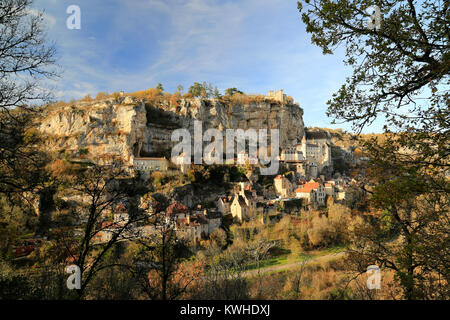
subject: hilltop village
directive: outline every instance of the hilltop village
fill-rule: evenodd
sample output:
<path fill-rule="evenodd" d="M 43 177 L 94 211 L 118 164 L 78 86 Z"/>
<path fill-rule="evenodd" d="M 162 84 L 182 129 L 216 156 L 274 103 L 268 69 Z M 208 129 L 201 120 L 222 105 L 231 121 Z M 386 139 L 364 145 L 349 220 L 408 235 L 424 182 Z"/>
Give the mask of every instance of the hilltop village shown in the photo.
<path fill-rule="evenodd" d="M 148 284 L 147 270 L 162 270 L 158 261 L 168 260 L 189 279 L 172 277 L 170 281 L 194 281 L 192 286 L 203 286 L 202 280 L 215 278 L 214 272 L 225 276 L 223 287 L 212 293 L 208 291 L 215 286 L 206 285 L 197 291 L 203 297 L 229 298 L 259 296 L 253 291 L 260 287 L 254 276 L 258 268 L 262 273 L 271 272 L 271 263 L 283 268 L 303 260 L 306 255 L 319 256 L 333 249 L 341 252 L 350 239 L 349 231 L 364 219 L 366 192 L 359 184 L 370 187 L 364 179 L 365 154 L 351 135 L 338 130 L 304 127 L 303 109 L 281 90 L 263 95 L 249 95 L 235 92 L 214 98 L 163 93 L 153 88 L 143 92 L 106 95 L 100 94 L 94 99 L 88 97 L 80 101 L 55 103 L 42 107 L 33 130 L 41 136 L 39 148 L 46 157 L 45 176 L 47 183 L 41 190 L 22 193 L 28 207 L 22 214 L 30 227 L 8 247 L 13 262 L 33 265 L 41 261 L 48 252 L 62 252 L 54 257 L 61 266 L 84 264 L 85 271 L 101 259 L 116 259 L 116 254 L 129 265 L 133 273 L 132 280 Z M 278 144 L 270 138 L 265 145 L 258 144 L 256 159 L 247 140 L 243 151 L 235 144 L 234 157 L 229 160 L 230 153 L 224 154 L 222 163 L 209 162 L 213 152 L 206 151 L 210 141 L 203 141 L 201 160 L 171 152 L 176 142 L 172 141 L 172 133 L 178 128 L 195 138 L 195 126 L 200 121 L 204 131 L 217 128 L 219 132 L 241 129 L 245 132 L 279 130 L 278 150 L 273 153 L 272 147 Z M 273 173 L 261 174 L 268 158 L 277 164 Z M 318 295 L 330 295 L 331 284 L 313 291 Z M 241 283 L 248 285 L 247 290 L 240 287 Z M 270 290 L 264 294 L 268 297 L 274 292 Z M 339 277 L 346 275 L 344 271 L 339 271 Z M 308 277 L 314 277 L 313 272 L 308 271 Z M 102 279 L 110 274 L 102 273 Z M 227 144 L 225 133 L 223 143 Z"/>
<path fill-rule="evenodd" d="M 109 165 L 119 159 L 123 168 L 130 177 L 137 177 L 143 183 L 151 186 L 153 192 L 134 197 L 133 204 L 125 201 L 103 212 L 101 226 L 93 239 L 97 243 L 106 243 L 126 225 L 126 232 L 121 234 L 122 239 L 147 238 L 158 231 L 158 227 L 152 224 L 135 223 L 129 212 L 130 208 L 137 206 L 150 217 L 156 213 L 165 215 L 165 223 L 172 226 L 179 236 L 195 244 L 207 239 L 216 229 L 251 221 L 258 221 L 263 224 L 276 223 L 289 214 L 298 215 L 305 211 L 326 209 L 328 201 L 347 203 L 356 202 L 361 196 L 361 191 L 356 187 L 357 181 L 347 175 L 349 166 L 355 166 L 363 157 L 355 157 L 355 148 L 336 147 L 333 143 L 332 134 L 326 130 L 304 128 L 302 117 L 303 110 L 281 91 L 270 91 L 266 96 L 257 95 L 241 97 L 236 101 L 219 101 L 215 99 L 182 99 L 174 110 L 172 105 L 159 101 L 159 108 L 122 92 L 113 99 L 83 102 L 58 108 L 56 113 L 50 107 L 44 110 L 45 118 L 39 125 L 42 132 L 46 132 L 49 138 L 47 148 L 58 146 L 56 150 L 72 163 Z M 249 157 L 248 150 L 235 154 L 235 161 L 221 165 L 199 165 L 184 161 L 182 156 L 170 158 L 166 149 L 160 146 L 171 146 L 170 131 L 183 125 L 192 126 L 192 119 L 199 119 L 210 126 L 254 128 L 280 128 L 279 170 L 272 176 L 260 176 L 258 160 Z M 169 204 L 162 211 L 157 209 L 159 203 L 153 198 L 153 194 L 163 194 Z M 80 203 L 84 201 L 79 195 L 72 193 L 61 195 L 65 202 Z M 220 172 L 220 179 L 215 181 L 201 177 L 210 174 L 208 170 Z M 281 122 L 293 121 L 291 130 L 284 129 Z M 35 207 L 38 214 L 42 199 L 35 199 Z M 82 219 L 74 224 L 83 226 L 86 221 Z"/>
<path fill-rule="evenodd" d="M 203 208 L 201 204 L 196 204 L 191 208 L 178 201 L 171 204 L 167 209 L 166 214 L 173 217 L 172 221 L 176 224 L 178 230 L 195 242 L 208 237 L 216 228 L 220 227 L 222 219 L 228 215 L 232 216 L 237 223 L 254 219 L 260 219 L 264 224 L 279 221 L 284 215 L 301 209 L 305 210 L 325 208 L 329 199 L 340 202 L 346 202 L 354 200 L 360 196 L 355 179 L 346 176 L 333 171 L 333 162 L 331 156 L 331 140 L 328 132 L 306 132 L 298 145 L 282 150 L 279 160 L 282 173 L 270 178 L 270 187 L 262 188 L 258 183 L 257 166 L 248 160 L 248 153 L 237 155 L 245 160 L 246 164 L 241 168 L 247 172 L 250 179 L 246 181 L 234 183 L 231 191 L 225 194 L 217 194 L 213 200 L 214 207 Z M 174 167 L 170 160 L 163 157 L 134 158 L 133 168 L 142 175 L 150 177 L 153 171 L 173 175 L 177 168 L 181 174 L 190 170 L 193 165 L 180 163 Z"/>
<path fill-rule="evenodd" d="M 361 192 L 356 186 L 358 181 L 334 169 L 333 163 L 331 134 L 325 130 L 305 129 L 303 136 L 298 139 L 299 143 L 281 149 L 277 159 L 280 165 L 279 173 L 273 176 L 261 177 L 258 173 L 258 160 L 250 158 L 247 151 L 236 154 L 235 161 L 224 166 L 229 168 L 234 167 L 243 172 L 241 181 L 231 181 L 229 173 L 224 174 L 224 181 L 230 188 L 219 193 L 215 188 L 203 188 L 201 196 L 189 196 L 179 199 L 175 196 L 164 212 L 167 217 L 165 222 L 173 224 L 179 236 L 196 243 L 208 238 L 216 229 L 221 227 L 224 220 L 233 221 L 238 224 L 247 221 L 257 220 L 264 224 L 277 222 L 287 214 L 297 214 L 302 210 L 319 210 L 326 207 L 328 201 L 347 203 L 354 201 L 361 197 Z M 131 174 L 136 173 L 144 180 L 155 181 L 155 176 L 160 180 L 170 180 L 178 176 L 187 175 L 199 165 L 184 162 L 183 157 L 169 158 L 162 156 L 145 157 L 140 155 L 132 157 L 127 168 Z M 96 242 L 108 242 L 114 233 L 114 229 L 122 227 L 120 222 L 128 222 L 126 204 L 122 204 L 113 214 L 114 223 L 105 222 L 101 231 L 96 235 Z M 155 226 L 147 226 L 131 227 L 129 234 L 141 237 L 147 237 L 156 231 Z M 339 148 L 341 157 L 354 166 L 362 157 L 354 158 L 353 147 L 346 150 Z M 288 99 L 281 89 L 277 92 L 270 91 L 267 97 L 283 104 Z M 143 198 L 139 200 L 141 207 L 146 207 L 149 215 L 154 214 L 153 205 Z M 161 189 L 169 189 L 173 194 L 168 181 L 167 186 L 161 185 Z M 162 191 L 156 188 L 156 192 Z"/>

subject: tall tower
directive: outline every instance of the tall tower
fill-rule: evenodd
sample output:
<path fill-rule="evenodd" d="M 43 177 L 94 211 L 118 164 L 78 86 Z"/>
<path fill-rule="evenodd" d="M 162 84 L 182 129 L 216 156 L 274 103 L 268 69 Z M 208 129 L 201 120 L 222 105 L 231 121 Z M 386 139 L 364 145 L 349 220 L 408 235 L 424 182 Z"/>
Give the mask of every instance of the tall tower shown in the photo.
<path fill-rule="evenodd" d="M 307 147 L 306 132 L 302 139 L 301 144 L 301 150 L 305 159 L 307 158 L 307 153 L 306 155 Z"/>

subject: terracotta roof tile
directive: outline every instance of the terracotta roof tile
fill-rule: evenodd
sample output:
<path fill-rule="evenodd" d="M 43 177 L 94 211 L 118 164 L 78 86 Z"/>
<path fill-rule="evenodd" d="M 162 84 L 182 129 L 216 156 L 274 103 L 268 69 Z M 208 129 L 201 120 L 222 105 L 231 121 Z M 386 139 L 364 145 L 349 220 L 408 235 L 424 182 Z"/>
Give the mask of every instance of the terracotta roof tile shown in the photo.
<path fill-rule="evenodd" d="M 166 215 L 170 215 L 180 213 L 186 213 L 190 210 L 187 207 L 182 204 L 178 202 L 175 202 L 168 206 L 166 210 Z"/>

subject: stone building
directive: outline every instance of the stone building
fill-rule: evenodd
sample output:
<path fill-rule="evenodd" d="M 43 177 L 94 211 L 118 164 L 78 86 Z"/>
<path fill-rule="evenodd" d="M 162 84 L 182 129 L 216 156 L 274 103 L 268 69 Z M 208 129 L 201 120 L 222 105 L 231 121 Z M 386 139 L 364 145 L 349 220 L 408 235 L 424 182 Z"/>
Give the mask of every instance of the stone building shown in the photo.
<path fill-rule="evenodd" d="M 150 157 L 135 157 L 133 160 L 133 167 L 138 170 L 143 172 L 156 171 L 166 171 L 168 170 L 168 166 L 169 164 L 167 159 L 163 157 L 164 158 Z"/>
<path fill-rule="evenodd" d="M 280 102 L 284 102 L 288 99 L 287 98 L 286 94 L 283 94 L 283 90 L 279 90 L 276 92 L 275 92 L 272 90 L 268 92 L 268 97 Z"/>
<path fill-rule="evenodd" d="M 293 188 L 291 183 L 286 177 L 282 175 L 279 175 L 274 178 L 274 184 L 275 190 L 278 196 L 280 196 L 284 198 L 291 197 Z"/>
<path fill-rule="evenodd" d="M 245 200 L 241 195 L 235 195 L 231 204 L 230 209 L 233 217 L 237 218 L 239 220 L 237 221 L 242 221 L 248 217 L 250 212 L 250 209 Z"/>
<path fill-rule="evenodd" d="M 304 168 L 307 178 L 315 178 L 327 168 L 332 168 L 331 147 L 330 137 L 327 132 L 310 132 L 306 131 L 302 139 L 300 144 L 296 146 L 297 151 L 301 153 L 306 161 L 308 165 Z"/>

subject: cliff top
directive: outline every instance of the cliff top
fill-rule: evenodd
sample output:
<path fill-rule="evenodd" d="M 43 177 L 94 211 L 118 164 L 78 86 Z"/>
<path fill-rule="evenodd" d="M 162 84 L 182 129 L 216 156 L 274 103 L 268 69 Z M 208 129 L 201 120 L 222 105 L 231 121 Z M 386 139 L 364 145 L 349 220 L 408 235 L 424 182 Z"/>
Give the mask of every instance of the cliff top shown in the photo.
<path fill-rule="evenodd" d="M 223 104 L 232 106 L 237 105 L 248 105 L 262 103 L 269 103 L 273 105 L 291 105 L 299 107 L 298 103 L 295 103 L 292 97 L 283 94 L 283 90 L 275 91 L 269 91 L 268 95 L 258 94 L 246 94 L 239 91 L 229 95 L 221 95 L 203 94 L 199 96 L 195 96 L 191 93 L 183 94 L 179 92 L 172 93 L 164 92 L 155 88 L 151 88 L 147 90 L 128 93 L 121 92 L 119 93 L 115 92 L 111 94 L 99 92 L 94 99 L 89 95 L 79 100 L 71 100 L 70 102 L 62 101 L 54 102 L 44 106 L 45 111 L 61 110 L 61 108 L 76 108 L 101 106 L 110 105 L 125 105 L 143 103 L 153 106 L 157 106 L 167 110 L 171 109 L 175 111 L 183 105 L 200 106 L 201 101 L 213 103 L 219 102 Z"/>

